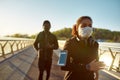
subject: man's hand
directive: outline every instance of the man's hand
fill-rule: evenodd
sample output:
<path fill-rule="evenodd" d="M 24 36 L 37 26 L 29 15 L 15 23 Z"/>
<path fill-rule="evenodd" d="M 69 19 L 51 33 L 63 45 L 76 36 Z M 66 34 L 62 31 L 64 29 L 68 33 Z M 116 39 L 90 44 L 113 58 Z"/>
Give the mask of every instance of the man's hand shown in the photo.
<path fill-rule="evenodd" d="M 101 69 L 104 69 L 105 67 L 105 66 L 104 62 L 96 61 L 96 59 L 94 60 L 93 61 L 89 63 L 89 70 L 92 71 L 97 71 Z"/>
<path fill-rule="evenodd" d="M 52 49 L 54 46 L 54 44 L 50 45 L 49 42 L 47 46 L 48 49 Z"/>

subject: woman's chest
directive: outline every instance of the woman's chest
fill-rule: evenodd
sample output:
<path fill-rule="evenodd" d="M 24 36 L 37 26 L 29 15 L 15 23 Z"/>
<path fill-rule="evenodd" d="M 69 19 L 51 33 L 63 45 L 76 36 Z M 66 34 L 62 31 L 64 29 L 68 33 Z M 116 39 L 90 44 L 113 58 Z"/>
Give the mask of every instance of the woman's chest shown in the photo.
<path fill-rule="evenodd" d="M 84 44 L 74 44 L 72 47 L 72 51 L 71 49 L 72 53 L 71 51 L 73 59 L 77 61 L 86 62 L 88 62 L 94 59 L 96 54 L 94 51 L 94 48 L 86 45 Z"/>

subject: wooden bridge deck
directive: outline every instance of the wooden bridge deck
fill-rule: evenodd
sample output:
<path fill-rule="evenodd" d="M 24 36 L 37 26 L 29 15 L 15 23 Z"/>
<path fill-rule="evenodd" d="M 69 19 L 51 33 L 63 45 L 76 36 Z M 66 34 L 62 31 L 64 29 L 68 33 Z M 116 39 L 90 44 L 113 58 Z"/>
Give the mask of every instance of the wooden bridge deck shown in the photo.
<path fill-rule="evenodd" d="M 65 72 L 60 70 L 60 68 L 57 64 L 58 58 L 56 55 L 57 54 L 53 54 L 52 66 L 51 70 L 50 79 L 48 80 L 63 80 Z M 27 80 L 28 75 L 29 77 L 29 79 L 34 80 L 38 80 L 39 71 L 38 68 L 38 57 L 36 57 L 33 63 L 32 64 L 32 65 L 26 76 L 24 80 Z M 44 72 L 44 79 L 46 76 L 46 72 Z"/>
<path fill-rule="evenodd" d="M 51 72 L 50 79 L 51 80 L 63 80 L 65 73 L 66 72 L 59 69 L 61 68 L 57 65 L 58 57 L 54 52 L 53 59 L 52 63 L 53 61 L 52 66 Z M 120 74 L 118 73 L 113 72 L 115 73 L 111 72 L 113 71 L 108 71 L 103 70 L 99 71 L 99 80 L 120 80 L 120 79 L 119 79 L 113 76 L 117 76 L 116 75 L 120 77 Z M 30 78 L 28 79 L 34 80 L 38 80 L 38 73 L 39 75 L 38 66 L 38 58 L 37 56 L 33 63 L 29 71 L 28 72 L 26 77 L 29 76 Z M 44 72 L 44 77 L 45 79 L 45 75 L 46 75 Z"/>
<path fill-rule="evenodd" d="M 0 80 L 38 80 L 39 71 L 38 68 L 38 57 L 35 55 L 37 54 L 35 50 L 34 51 L 33 47 L 27 47 L 29 48 L 22 50 L 24 51 L 21 51 L 15 55 L 12 56 L 14 57 L 11 57 L 6 60 L 2 62 L 0 62 Z M 59 66 L 57 64 L 58 58 L 57 53 L 54 53 L 53 58 L 51 73 L 50 78 L 49 80 L 63 80 L 65 73 L 65 72 L 61 70 Z M 120 73 L 116 74 L 118 73 L 113 73 L 110 71 L 104 72 L 106 71 L 99 71 L 100 77 L 99 75 L 99 80 L 120 80 Z M 45 75 L 46 75 L 44 72 L 44 77 L 45 79 Z"/>

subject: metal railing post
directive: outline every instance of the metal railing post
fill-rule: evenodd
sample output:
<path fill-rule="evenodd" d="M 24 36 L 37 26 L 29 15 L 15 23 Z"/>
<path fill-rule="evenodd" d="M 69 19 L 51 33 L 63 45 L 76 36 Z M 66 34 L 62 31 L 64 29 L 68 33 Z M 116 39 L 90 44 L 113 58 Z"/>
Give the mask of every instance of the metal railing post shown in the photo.
<path fill-rule="evenodd" d="M 12 39 L 0 39 L 0 45 L 1 51 L 0 55 L 1 53 L 0 58 L 1 56 L 5 58 L 6 58 L 6 55 L 9 54 L 14 54 L 14 50 L 15 52 L 17 49 L 17 51 L 26 47 L 32 44 L 30 43 L 33 43 L 33 40 L 29 39 L 23 39 L 25 38 L 21 39 L 17 38 L 18 39 L 14 38 Z M 9 50 L 10 48 L 10 52 L 6 51 L 8 50 Z M 16 47 L 16 50 L 13 49 Z M 7 50 L 4 49 L 7 48 Z M 7 45 L 8 44 L 10 45 Z M 9 49 L 8 49 L 8 48 L 9 48 Z"/>
<path fill-rule="evenodd" d="M 111 49 L 112 48 L 108 48 L 111 54 L 112 58 L 113 59 L 111 64 L 109 70 L 112 70 L 113 66 L 117 53 L 116 52 L 114 56 L 113 53 Z"/>
<path fill-rule="evenodd" d="M 3 58 L 6 58 L 5 55 L 4 47 L 5 49 L 5 47 L 8 42 L 7 40 L 3 45 L 1 44 L 0 43 L 1 47 L 2 53 Z"/>

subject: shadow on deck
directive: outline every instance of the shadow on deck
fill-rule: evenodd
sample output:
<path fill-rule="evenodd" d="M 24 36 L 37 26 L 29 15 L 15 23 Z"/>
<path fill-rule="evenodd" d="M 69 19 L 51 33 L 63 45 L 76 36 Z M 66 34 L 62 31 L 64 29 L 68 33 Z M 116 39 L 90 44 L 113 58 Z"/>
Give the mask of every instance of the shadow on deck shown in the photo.
<path fill-rule="evenodd" d="M 39 71 L 38 68 L 38 60 L 37 53 L 33 48 L 32 46 L 31 46 L 27 48 L 8 58 L 3 61 L 0 62 L 0 80 L 38 80 Z M 63 80 L 63 79 L 65 72 L 61 70 L 59 66 L 57 65 L 58 57 L 54 52 L 53 56 L 52 67 L 51 71 L 50 80 Z M 110 73 L 103 71 L 98 72 L 100 73 L 99 80 L 120 80 L 120 78 L 118 79 L 117 79 L 109 74 Z M 44 72 L 44 77 L 45 79 L 45 75 L 46 75 Z M 120 74 L 117 75 L 120 77 Z"/>
<path fill-rule="evenodd" d="M 20 51 L 14 55 L 10 56 L 12 57 L 7 58 L 4 60 L 0 62 L 0 80 L 38 80 L 38 76 L 39 72 L 38 67 L 38 60 L 37 53 L 33 48 L 32 46 L 25 48 L 24 50 Z M 57 65 L 58 58 L 55 53 L 53 56 L 52 68 L 50 78 L 50 80 L 63 80 L 64 74 L 64 72 L 60 70 L 60 67 L 58 66 Z"/>
<path fill-rule="evenodd" d="M 63 80 L 64 74 L 65 72 L 60 70 L 60 67 L 58 66 L 57 65 L 58 58 L 56 54 L 53 54 L 52 66 L 51 70 L 50 79 L 48 80 Z M 29 75 L 30 80 L 38 80 L 39 71 L 38 68 L 38 58 L 37 56 L 31 66 L 31 67 L 28 72 L 27 75 L 24 80 L 29 80 L 27 79 Z M 44 80 L 45 80 L 46 74 L 46 72 L 44 72 Z"/>

